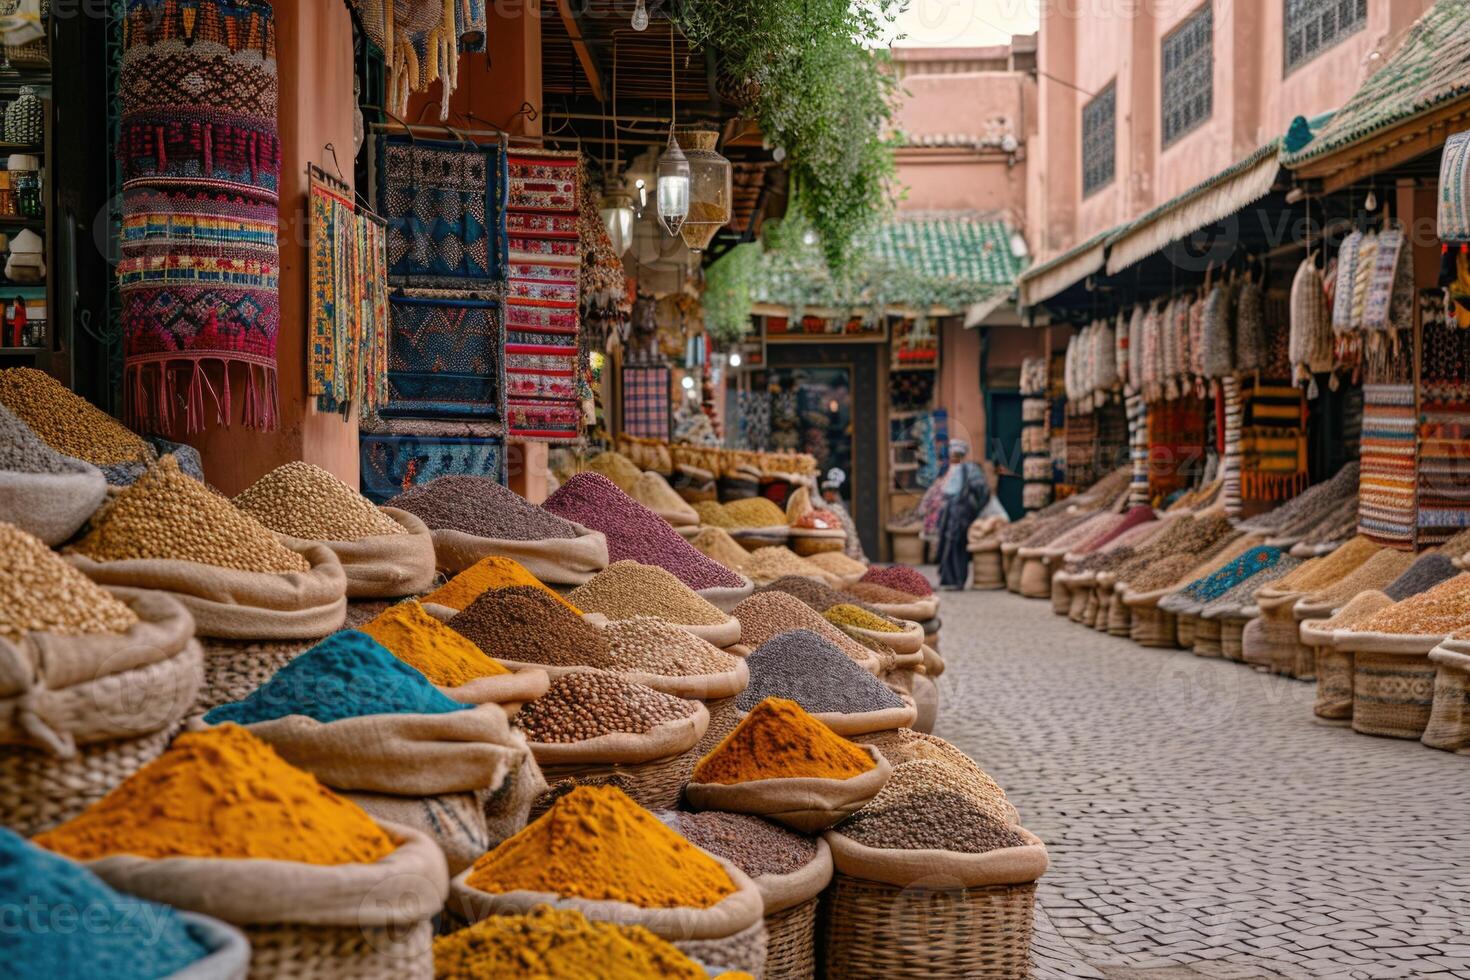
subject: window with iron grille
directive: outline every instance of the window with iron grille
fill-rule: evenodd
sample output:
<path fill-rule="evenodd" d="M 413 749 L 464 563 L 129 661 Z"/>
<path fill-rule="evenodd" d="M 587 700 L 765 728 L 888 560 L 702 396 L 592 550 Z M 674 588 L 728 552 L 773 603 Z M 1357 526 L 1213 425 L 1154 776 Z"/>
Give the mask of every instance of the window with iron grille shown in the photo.
<path fill-rule="evenodd" d="M 1083 193 L 1085 197 L 1113 182 L 1115 175 L 1116 130 L 1116 83 L 1112 82 L 1082 108 Z"/>
<path fill-rule="evenodd" d="M 1285 41 L 1285 69 L 1288 73 L 1366 26 L 1369 0 L 1286 0 L 1284 21 Z"/>
<path fill-rule="evenodd" d="M 1164 39 L 1162 49 L 1162 115 L 1163 143 L 1167 146 L 1192 130 L 1209 118 L 1213 109 L 1213 18 L 1211 5 L 1207 3 Z"/>

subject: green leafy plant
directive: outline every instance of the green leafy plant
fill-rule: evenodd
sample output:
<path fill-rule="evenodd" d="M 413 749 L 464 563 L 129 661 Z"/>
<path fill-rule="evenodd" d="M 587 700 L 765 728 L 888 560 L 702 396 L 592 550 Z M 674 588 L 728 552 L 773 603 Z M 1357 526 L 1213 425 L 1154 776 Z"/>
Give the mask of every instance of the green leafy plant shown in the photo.
<path fill-rule="evenodd" d="M 705 288 L 702 298 L 706 328 L 719 340 L 726 343 L 737 341 L 749 331 L 751 312 L 754 300 L 752 291 L 762 258 L 762 246 L 757 241 L 737 245 L 705 269 Z"/>

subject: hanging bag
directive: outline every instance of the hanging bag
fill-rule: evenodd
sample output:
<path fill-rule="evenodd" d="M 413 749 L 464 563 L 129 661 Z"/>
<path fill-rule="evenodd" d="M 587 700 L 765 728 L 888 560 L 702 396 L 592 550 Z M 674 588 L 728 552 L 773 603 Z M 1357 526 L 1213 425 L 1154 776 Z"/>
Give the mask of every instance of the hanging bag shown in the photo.
<path fill-rule="evenodd" d="M 1443 152 L 1439 185 L 1438 236 L 1443 243 L 1470 243 L 1470 131 L 1451 135 L 1446 141 Z"/>

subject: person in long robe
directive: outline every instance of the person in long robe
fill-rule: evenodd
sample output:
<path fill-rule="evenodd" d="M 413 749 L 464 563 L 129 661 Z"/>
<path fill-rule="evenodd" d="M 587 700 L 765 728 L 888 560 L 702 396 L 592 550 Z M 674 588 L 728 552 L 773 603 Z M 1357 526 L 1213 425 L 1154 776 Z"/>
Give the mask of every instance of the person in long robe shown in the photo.
<path fill-rule="evenodd" d="M 981 467 L 969 458 L 970 446 L 962 440 L 950 440 L 950 465 L 942 478 L 943 500 L 939 526 L 939 567 L 941 588 L 950 591 L 964 589 L 969 576 L 970 556 L 968 549 L 968 529 L 992 496 L 990 486 Z"/>

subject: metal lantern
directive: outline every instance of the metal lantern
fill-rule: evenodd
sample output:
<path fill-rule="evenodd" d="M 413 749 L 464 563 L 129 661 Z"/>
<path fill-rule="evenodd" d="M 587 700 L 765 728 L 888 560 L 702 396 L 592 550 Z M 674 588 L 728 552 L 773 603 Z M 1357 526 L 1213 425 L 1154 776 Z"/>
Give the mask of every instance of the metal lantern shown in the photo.
<path fill-rule="evenodd" d="M 706 248 L 717 232 L 730 221 L 732 213 L 732 179 L 730 162 L 715 150 L 720 134 L 715 129 L 698 128 L 683 133 L 684 141 L 690 148 L 686 154 L 690 176 L 688 215 L 679 234 L 692 251 L 699 252 Z"/>
<path fill-rule="evenodd" d="M 690 193 L 691 171 L 688 159 L 671 132 L 668 146 L 658 163 L 656 194 L 659 218 L 670 236 L 677 236 L 690 210 Z"/>
<path fill-rule="evenodd" d="M 606 228 L 614 253 L 620 257 L 626 253 L 633 240 L 634 207 L 632 195 L 627 191 L 625 183 L 620 179 L 614 178 L 609 180 L 598 205 L 601 219 Z"/>

